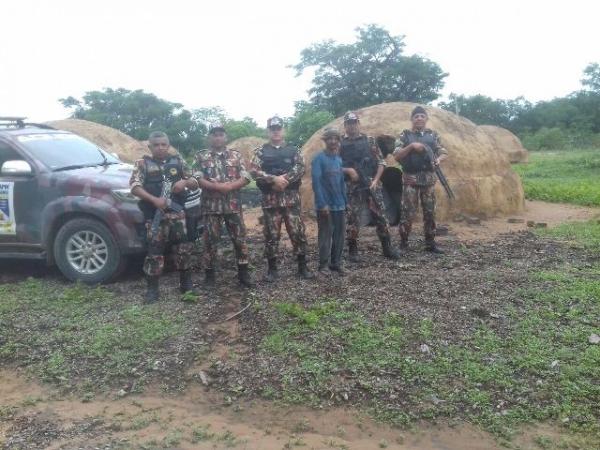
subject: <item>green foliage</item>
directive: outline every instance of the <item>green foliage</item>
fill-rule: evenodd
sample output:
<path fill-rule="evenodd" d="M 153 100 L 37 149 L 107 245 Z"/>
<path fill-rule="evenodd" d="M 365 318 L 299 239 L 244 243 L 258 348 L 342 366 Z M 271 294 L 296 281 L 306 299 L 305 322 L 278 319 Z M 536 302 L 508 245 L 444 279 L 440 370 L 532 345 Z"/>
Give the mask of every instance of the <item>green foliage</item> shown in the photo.
<path fill-rule="evenodd" d="M 534 152 L 530 154 L 530 160 L 528 164 L 521 164 L 512 166 L 521 176 L 527 198 L 555 202 L 563 202 L 584 205 L 600 205 L 600 153 L 597 149 L 548 152 Z"/>
<path fill-rule="evenodd" d="M 448 100 L 439 104 L 441 108 L 454 112 L 471 120 L 480 126 L 484 124 L 500 126 L 508 129 L 524 138 L 529 138 L 530 149 L 549 148 L 537 146 L 537 140 L 542 139 L 550 130 L 559 129 L 567 139 L 569 145 L 579 146 L 600 145 L 596 136 L 600 131 L 600 66 L 596 63 L 586 67 L 582 81 L 583 90 L 574 92 L 567 96 L 533 104 L 521 97 L 510 100 L 495 99 L 482 95 L 467 96 L 451 93 Z M 541 136 L 536 136 L 539 131 Z"/>
<path fill-rule="evenodd" d="M 554 150 L 563 149 L 568 146 L 568 140 L 565 131 L 559 128 L 549 128 L 543 127 L 532 134 L 522 136 L 522 140 L 523 146 L 530 151 L 543 150 Z"/>
<path fill-rule="evenodd" d="M 309 91 L 311 102 L 318 108 L 338 116 L 349 110 L 376 104 L 395 101 L 411 101 L 421 103 L 427 103 L 439 97 L 439 91 L 444 87 L 444 79 L 447 75 L 437 63 L 417 55 L 407 56 L 403 54 L 404 47 L 403 36 L 393 36 L 383 28 L 373 24 L 357 28 L 357 40 L 350 44 L 339 44 L 331 40 L 314 44 L 301 52 L 300 62 L 293 66 L 298 76 L 308 68 L 317 67 L 312 82 L 313 86 Z"/>
<path fill-rule="evenodd" d="M 493 99 L 483 95 L 465 96 L 451 93 L 447 102 L 439 102 L 439 107 L 465 117 L 479 125 L 494 125 L 506 128 L 512 128 L 513 123 L 518 120 L 519 116 L 532 107 L 531 103 L 527 101 L 522 97 L 511 100 Z"/>
<path fill-rule="evenodd" d="M 113 381 L 131 377 L 137 368 L 148 363 L 158 356 L 160 347 L 178 332 L 180 325 L 177 320 L 169 318 L 157 310 L 136 305 L 120 304 L 113 294 L 102 288 L 90 288 L 78 285 L 70 286 L 53 286 L 38 280 L 30 279 L 24 282 L 0 286 L 0 321 L 2 325 L 3 337 L 0 343 L 0 360 L 17 362 L 38 375 L 43 380 L 65 385 L 102 385 Z"/>
<path fill-rule="evenodd" d="M 596 63 L 590 63 L 584 70 L 584 76 L 581 81 L 582 85 L 591 91 L 598 93 L 600 93 L 600 64 Z"/>
<path fill-rule="evenodd" d="M 286 120 L 286 140 L 301 147 L 314 133 L 327 124 L 334 120 L 334 115 L 327 111 L 320 110 L 319 108 L 305 101 L 300 101 L 295 103 L 295 112 L 294 116 Z"/>
<path fill-rule="evenodd" d="M 600 223 L 597 219 L 596 221 L 565 223 L 546 230 L 542 229 L 537 231 L 540 235 L 548 236 L 569 242 L 573 245 L 596 251 L 600 251 Z M 548 274 L 541 273 L 537 275 L 547 280 L 551 276 Z M 556 281 L 567 281 L 563 278 L 553 280 Z"/>
<path fill-rule="evenodd" d="M 208 130 L 210 123 L 220 122 L 224 125 L 227 132 L 228 139 L 230 142 L 242 137 L 253 136 L 264 137 L 266 133 L 265 129 L 260 127 L 251 117 L 245 117 L 240 120 L 234 120 L 220 107 L 208 107 L 196 109 L 193 112 L 194 119 L 204 124 Z"/>
<path fill-rule="evenodd" d="M 362 395 L 372 400 L 367 405 L 379 418 L 403 424 L 425 418 L 430 419 L 442 416 L 464 417 L 503 438 L 510 438 L 520 424 L 535 421 L 557 421 L 582 438 L 587 446 L 600 444 L 600 413 L 596 407 L 600 399 L 600 346 L 588 344 L 590 334 L 598 331 L 593 324 L 600 313 L 600 265 L 591 268 L 532 274 L 531 289 L 521 295 L 524 309 L 506 311 L 511 329 L 501 334 L 484 324 L 459 343 L 449 345 L 443 336 L 438 336 L 431 320 L 425 319 L 413 324 L 399 316 L 390 314 L 376 321 L 367 319 L 362 313 L 340 301 L 327 300 L 310 307 L 287 303 L 275 304 L 277 314 L 271 325 L 271 333 L 263 341 L 261 350 L 265 358 L 285 358 L 287 370 L 281 376 L 281 384 L 268 384 L 263 388 L 270 398 L 278 398 L 288 402 L 306 402 L 318 404 L 321 400 L 343 395 L 345 383 L 358 383 Z M 389 402 L 390 395 L 403 395 L 402 409 Z M 431 346 L 432 352 L 417 351 L 424 338 Z"/>
<path fill-rule="evenodd" d="M 146 140 L 151 131 L 161 130 L 168 134 L 172 145 L 184 154 L 188 154 L 193 149 L 201 148 L 207 130 L 205 124 L 196 120 L 191 112 L 183 108 L 181 104 L 167 101 L 159 98 L 153 94 L 138 90 L 131 91 L 122 88 L 116 89 L 106 88 L 101 91 L 87 91 L 81 100 L 69 97 L 58 100 L 66 107 L 73 109 L 72 117 L 106 125 L 119 130 L 139 140 Z"/>

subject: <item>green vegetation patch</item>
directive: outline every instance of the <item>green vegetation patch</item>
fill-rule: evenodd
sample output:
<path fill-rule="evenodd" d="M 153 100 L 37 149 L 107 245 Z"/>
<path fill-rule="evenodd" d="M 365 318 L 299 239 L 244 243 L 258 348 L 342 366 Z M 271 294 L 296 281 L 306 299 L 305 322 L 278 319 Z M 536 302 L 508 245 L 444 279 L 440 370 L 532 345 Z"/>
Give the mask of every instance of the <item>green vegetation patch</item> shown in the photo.
<path fill-rule="evenodd" d="M 581 150 L 530 152 L 530 163 L 513 166 L 522 178 L 525 192 L 527 198 L 552 202 L 561 202 L 589 206 L 600 206 L 600 149 Z"/>
<path fill-rule="evenodd" d="M 103 288 L 91 288 L 80 285 L 55 285 L 41 280 L 29 279 L 23 282 L 0 286 L 0 361 L 28 368 L 41 379 L 67 386 L 78 384 L 84 389 L 110 384 L 125 378 L 139 378 L 145 369 L 152 370 L 152 366 L 163 351 L 168 340 L 180 331 L 180 322 L 155 309 L 116 300 L 114 294 Z"/>
<path fill-rule="evenodd" d="M 477 331 L 469 335 L 460 343 L 448 343 L 437 336 L 435 323 L 426 318 L 413 324 L 398 314 L 386 314 L 378 320 L 372 320 L 339 300 L 330 299 L 320 300 L 310 307 L 277 302 L 270 332 L 261 343 L 259 357 L 285 369 L 262 388 L 263 396 L 293 403 L 322 404 L 334 399 L 342 403 L 348 402 L 369 409 L 377 417 L 399 424 L 408 424 L 420 420 L 444 417 L 461 418 L 477 424 L 503 439 L 510 439 L 521 424 L 538 421 L 556 421 L 572 432 L 572 442 L 583 442 L 587 445 L 600 445 L 600 346 L 589 342 L 590 336 L 599 332 L 600 302 L 600 266 L 586 269 L 532 273 L 531 288 L 522 293 L 524 308 L 508 308 L 505 314 L 511 327 L 501 331 L 495 330 L 483 322 Z"/>

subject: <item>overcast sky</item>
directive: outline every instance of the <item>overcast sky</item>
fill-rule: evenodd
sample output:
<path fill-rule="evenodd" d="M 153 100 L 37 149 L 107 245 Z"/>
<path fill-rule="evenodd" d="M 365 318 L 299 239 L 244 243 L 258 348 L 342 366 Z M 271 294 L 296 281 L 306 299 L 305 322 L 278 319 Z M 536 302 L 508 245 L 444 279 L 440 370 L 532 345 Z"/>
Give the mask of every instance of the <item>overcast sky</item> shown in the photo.
<path fill-rule="evenodd" d="M 271 114 L 292 115 L 294 101 L 307 98 L 306 90 L 310 87 L 310 74 L 298 77 L 286 66 L 298 62 L 300 51 L 312 43 L 327 39 L 343 42 L 354 41 L 355 27 L 376 22 L 396 35 L 405 35 L 406 54 L 417 53 L 436 61 L 448 75 L 443 93 L 483 94 L 498 98 L 512 98 L 522 95 L 533 101 L 565 95 L 580 88 L 581 72 L 589 62 L 600 62 L 600 2 L 578 0 L 535 2 L 507 0 L 501 1 L 439 1 L 435 0 L 342 2 L 336 1 L 232 1 L 198 2 L 174 0 L 164 1 L 91 0 L 83 1 L 53 0 L 3 1 L 0 7 L 0 115 L 23 115 L 38 121 L 65 118 L 69 113 L 58 102 L 59 98 L 108 87 L 144 90 L 191 108 L 220 105 L 234 118 L 253 117 L 262 125 Z"/>

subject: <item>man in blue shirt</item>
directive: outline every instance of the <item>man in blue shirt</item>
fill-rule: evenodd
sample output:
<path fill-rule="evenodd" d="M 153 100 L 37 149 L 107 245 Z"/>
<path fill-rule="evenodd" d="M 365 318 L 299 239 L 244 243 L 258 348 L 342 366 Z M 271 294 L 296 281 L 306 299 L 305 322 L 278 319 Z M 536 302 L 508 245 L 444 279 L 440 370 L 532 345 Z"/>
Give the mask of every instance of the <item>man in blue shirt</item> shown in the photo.
<path fill-rule="evenodd" d="M 322 138 L 327 147 L 313 159 L 311 169 L 312 183 L 315 199 L 315 207 L 317 211 L 319 258 L 319 272 L 324 273 L 328 269 L 340 275 L 344 275 L 341 259 L 343 249 L 346 226 L 345 213 L 347 203 L 346 190 L 342 160 L 339 154 L 340 150 L 341 136 L 337 130 L 329 128 L 324 131 Z"/>

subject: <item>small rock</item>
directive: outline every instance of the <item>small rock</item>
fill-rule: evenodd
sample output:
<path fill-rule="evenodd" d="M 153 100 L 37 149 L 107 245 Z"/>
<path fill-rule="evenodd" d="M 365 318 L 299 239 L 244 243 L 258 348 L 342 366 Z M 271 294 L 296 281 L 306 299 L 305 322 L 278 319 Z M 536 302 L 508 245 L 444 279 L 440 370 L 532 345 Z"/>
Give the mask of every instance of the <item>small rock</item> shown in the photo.
<path fill-rule="evenodd" d="M 535 226 L 535 222 L 533 221 L 527 221 L 527 227 L 530 227 L 531 228 Z"/>
<path fill-rule="evenodd" d="M 453 220 L 456 222 L 461 222 L 465 221 L 465 216 L 461 214 L 459 214 L 455 216 Z"/>
<path fill-rule="evenodd" d="M 477 217 L 468 217 L 467 219 L 467 223 L 471 225 L 480 225 L 481 223 L 481 219 Z"/>
<path fill-rule="evenodd" d="M 127 391 L 125 389 L 121 389 L 117 392 L 117 396 L 121 398 L 127 395 Z"/>
<path fill-rule="evenodd" d="M 449 229 L 447 226 L 441 225 L 443 226 L 437 226 L 436 229 L 436 236 L 447 236 L 449 231 Z"/>
<path fill-rule="evenodd" d="M 589 336 L 588 341 L 591 344 L 599 344 L 600 342 L 600 336 L 594 333 Z"/>
<path fill-rule="evenodd" d="M 555 367 L 556 369 L 559 365 L 559 361 L 557 360 L 555 360 L 551 362 L 550 367 L 554 369 Z"/>
<path fill-rule="evenodd" d="M 201 381 L 203 385 L 208 386 L 209 384 L 209 379 L 205 372 L 201 370 L 199 372 L 199 376 Z"/>
<path fill-rule="evenodd" d="M 437 406 L 438 405 L 445 402 L 445 401 L 439 398 L 434 394 L 431 394 L 429 397 L 432 403 Z"/>
<path fill-rule="evenodd" d="M 426 344 L 422 344 L 420 347 L 420 351 L 423 353 L 430 353 L 430 347 Z"/>
<path fill-rule="evenodd" d="M 345 401 L 348 401 L 349 397 L 347 392 L 343 392 L 342 397 L 343 397 Z"/>
<path fill-rule="evenodd" d="M 153 370 L 155 370 L 155 371 L 159 370 L 161 366 L 161 362 L 160 360 L 156 360 L 153 365 Z"/>
<path fill-rule="evenodd" d="M 514 224 L 520 224 L 525 222 L 524 219 L 520 218 L 510 218 L 506 221 L 509 223 Z"/>
<path fill-rule="evenodd" d="M 535 228 L 547 228 L 547 223 L 544 223 L 540 222 L 535 224 Z"/>
<path fill-rule="evenodd" d="M 490 316 L 491 318 L 498 319 L 500 318 L 500 315 L 495 313 L 491 313 Z"/>

